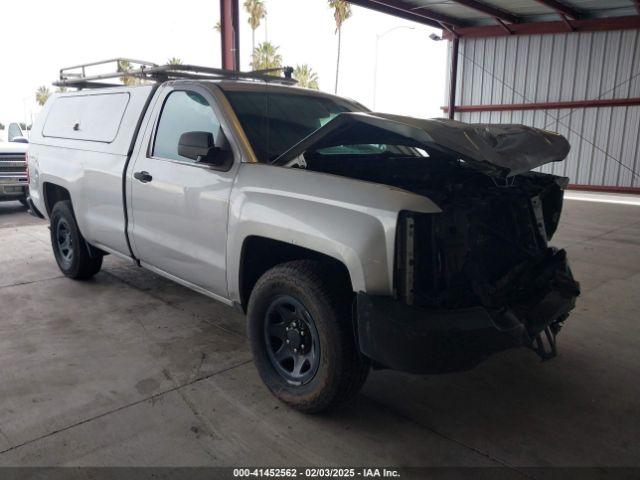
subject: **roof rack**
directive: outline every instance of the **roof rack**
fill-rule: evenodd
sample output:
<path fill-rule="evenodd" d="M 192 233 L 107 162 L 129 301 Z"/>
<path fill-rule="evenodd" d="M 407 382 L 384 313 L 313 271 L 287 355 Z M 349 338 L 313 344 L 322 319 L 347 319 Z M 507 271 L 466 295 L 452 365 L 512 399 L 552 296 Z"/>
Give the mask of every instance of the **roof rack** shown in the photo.
<path fill-rule="evenodd" d="M 136 79 L 143 82 L 161 82 L 180 79 L 215 80 L 224 79 L 250 80 L 291 85 L 298 83 L 292 77 L 293 68 L 288 67 L 246 72 L 191 65 L 174 64 L 158 65 L 154 63 L 125 58 L 117 58 L 108 60 L 67 67 L 60 70 L 60 78 L 52 84 L 61 87 L 71 87 L 80 89 L 89 88 L 101 88 L 127 85 L 127 79 Z M 90 74 L 86 73 L 89 69 L 97 71 L 103 70 L 107 72 Z M 283 72 L 284 77 L 274 76 L 275 72 Z M 121 82 L 117 83 L 107 81 L 116 79 Z"/>

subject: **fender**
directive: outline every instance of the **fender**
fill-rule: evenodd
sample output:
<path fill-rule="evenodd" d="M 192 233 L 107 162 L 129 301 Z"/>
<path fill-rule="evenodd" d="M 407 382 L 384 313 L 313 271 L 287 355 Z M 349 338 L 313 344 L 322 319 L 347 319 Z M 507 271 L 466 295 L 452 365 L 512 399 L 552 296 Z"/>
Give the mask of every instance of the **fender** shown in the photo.
<path fill-rule="evenodd" d="M 337 259 L 345 265 L 349 273 L 354 290 L 379 295 L 391 295 L 393 290 L 393 272 L 396 226 L 399 211 L 406 210 L 427 213 L 439 213 L 441 209 L 428 198 L 394 187 L 299 169 L 261 164 L 243 163 L 240 168 L 230 197 L 227 255 L 227 278 L 230 299 L 238 302 L 240 298 L 240 272 L 242 247 L 246 238 L 254 235 L 273 239 L 309 249 Z"/>

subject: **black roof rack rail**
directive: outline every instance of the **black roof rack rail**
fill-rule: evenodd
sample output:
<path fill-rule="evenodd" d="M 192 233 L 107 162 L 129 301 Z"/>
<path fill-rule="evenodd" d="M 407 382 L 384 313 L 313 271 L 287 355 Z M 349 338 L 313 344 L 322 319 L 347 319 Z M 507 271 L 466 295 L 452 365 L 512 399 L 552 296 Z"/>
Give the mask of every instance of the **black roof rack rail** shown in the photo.
<path fill-rule="evenodd" d="M 149 62 L 125 58 L 116 58 L 107 60 L 67 67 L 60 70 L 60 78 L 52 84 L 59 87 L 88 88 L 102 88 L 126 85 L 129 78 L 133 84 L 137 79 L 140 83 L 151 82 L 161 82 L 180 79 L 215 80 L 223 79 L 250 80 L 291 85 L 298 83 L 292 78 L 293 68 L 287 67 L 248 72 L 235 71 L 209 67 L 191 65 L 173 64 L 159 65 Z M 284 77 L 272 75 L 277 72 L 283 72 Z M 122 83 L 105 82 L 105 80 L 118 80 Z M 91 74 L 86 73 L 89 69 L 97 71 Z M 104 73 L 99 73 L 100 69 Z"/>

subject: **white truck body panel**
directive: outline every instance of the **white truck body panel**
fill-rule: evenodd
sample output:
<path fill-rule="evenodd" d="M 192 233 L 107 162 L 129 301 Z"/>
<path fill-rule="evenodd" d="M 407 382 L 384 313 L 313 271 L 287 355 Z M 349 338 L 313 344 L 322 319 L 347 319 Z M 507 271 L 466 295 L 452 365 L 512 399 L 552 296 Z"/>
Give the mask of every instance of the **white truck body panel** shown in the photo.
<path fill-rule="evenodd" d="M 114 253 L 129 255 L 124 230 L 123 200 L 122 189 L 124 166 L 144 107 L 152 91 L 152 86 L 103 89 L 98 95 L 126 94 L 128 98 L 124 113 L 114 104 L 100 113 L 110 132 L 106 134 L 95 133 L 99 130 L 96 113 L 89 108 L 98 104 L 95 91 L 85 91 L 52 95 L 32 128 L 29 148 L 31 176 L 34 183 L 31 189 L 31 198 L 38 210 L 47 217 L 48 210 L 41 195 L 45 183 L 61 186 L 69 191 L 77 221 L 84 236 L 89 242 Z M 78 137 L 87 131 L 75 132 L 73 128 L 76 122 L 88 129 L 87 139 Z M 119 126 L 116 136 L 109 142 L 99 140 L 110 136 L 115 124 Z M 46 136 L 45 132 L 54 133 L 61 136 Z M 62 105 L 58 109 L 58 100 Z"/>
<path fill-rule="evenodd" d="M 424 213 L 440 213 L 439 207 L 425 197 L 392 187 L 332 175 L 260 164 L 242 164 L 232 194 L 228 245 L 230 294 L 235 299 L 239 294 L 239 286 L 232 273 L 240 268 L 241 248 L 247 238 L 253 235 L 278 240 L 319 252 L 341 261 L 348 269 L 354 291 L 361 291 L 381 295 L 392 294 L 395 236 L 398 213 L 404 209 Z"/>

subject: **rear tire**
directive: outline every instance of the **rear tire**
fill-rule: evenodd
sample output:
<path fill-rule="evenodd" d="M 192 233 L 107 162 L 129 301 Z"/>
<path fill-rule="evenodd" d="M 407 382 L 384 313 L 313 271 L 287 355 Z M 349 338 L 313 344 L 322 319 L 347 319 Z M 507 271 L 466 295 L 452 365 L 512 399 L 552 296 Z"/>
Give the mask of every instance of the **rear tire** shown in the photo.
<path fill-rule="evenodd" d="M 103 257 L 102 253 L 88 244 L 83 237 L 78 228 L 70 201 L 66 200 L 57 202 L 54 206 L 50 215 L 51 223 L 51 241 L 54 254 L 57 264 L 65 276 L 74 279 L 86 279 L 92 277 L 101 269 Z"/>
<path fill-rule="evenodd" d="M 26 195 L 25 197 L 23 197 L 19 198 L 20 203 L 26 208 L 29 208 L 29 204 L 28 203 Z"/>
<path fill-rule="evenodd" d="M 369 362 L 358 350 L 353 334 L 349 296 L 331 286 L 335 281 L 321 263 L 307 260 L 300 260 L 281 264 L 268 271 L 258 280 L 251 294 L 248 309 L 248 331 L 255 364 L 264 383 L 275 396 L 288 405 L 300 411 L 314 413 L 333 408 L 354 396 L 364 384 L 369 372 Z M 297 353 L 292 352 L 297 346 Z"/>

